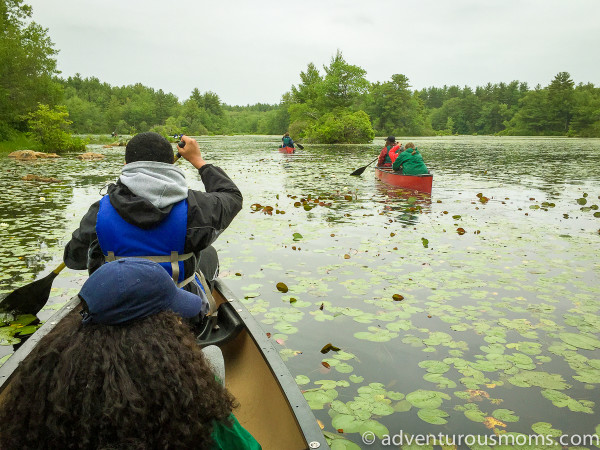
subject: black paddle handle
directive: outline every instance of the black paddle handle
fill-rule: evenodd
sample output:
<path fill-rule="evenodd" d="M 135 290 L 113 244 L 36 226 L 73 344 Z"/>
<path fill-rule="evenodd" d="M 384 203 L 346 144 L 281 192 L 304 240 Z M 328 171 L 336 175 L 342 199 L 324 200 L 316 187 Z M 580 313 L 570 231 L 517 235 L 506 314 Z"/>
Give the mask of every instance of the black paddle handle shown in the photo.
<path fill-rule="evenodd" d="M 183 141 L 179 141 L 177 145 L 178 145 L 179 148 L 181 148 L 185 147 L 185 142 Z M 177 151 L 176 157 L 177 159 L 181 158 L 181 154 L 178 152 Z"/>

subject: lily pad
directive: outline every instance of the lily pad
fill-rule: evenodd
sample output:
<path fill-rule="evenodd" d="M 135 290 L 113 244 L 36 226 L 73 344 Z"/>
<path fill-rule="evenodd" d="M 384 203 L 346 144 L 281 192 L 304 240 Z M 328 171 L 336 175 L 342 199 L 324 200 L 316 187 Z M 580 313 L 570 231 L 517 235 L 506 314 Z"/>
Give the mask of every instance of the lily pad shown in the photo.
<path fill-rule="evenodd" d="M 494 418 L 499 420 L 503 422 L 518 422 L 519 420 L 519 416 L 515 415 L 514 411 L 506 409 L 497 409 L 493 411 L 492 415 Z"/>
<path fill-rule="evenodd" d="M 564 332 L 559 334 L 560 339 L 569 345 L 579 348 L 589 350 L 593 350 L 600 347 L 600 340 L 595 337 L 591 335 Z"/>
<path fill-rule="evenodd" d="M 446 424 L 447 420 L 444 418 L 449 416 L 449 414 L 441 410 L 437 409 L 419 409 L 418 414 L 419 418 L 424 421 L 431 424 L 438 425 Z"/>
<path fill-rule="evenodd" d="M 552 424 L 545 422 L 535 422 L 531 427 L 534 432 L 540 435 L 546 436 L 559 437 L 563 434 L 561 430 L 556 429 L 552 428 Z"/>
<path fill-rule="evenodd" d="M 421 409 L 437 409 L 443 402 L 443 400 L 450 400 L 450 396 L 442 392 L 425 390 L 420 389 L 406 395 L 406 399 L 414 406 Z"/>

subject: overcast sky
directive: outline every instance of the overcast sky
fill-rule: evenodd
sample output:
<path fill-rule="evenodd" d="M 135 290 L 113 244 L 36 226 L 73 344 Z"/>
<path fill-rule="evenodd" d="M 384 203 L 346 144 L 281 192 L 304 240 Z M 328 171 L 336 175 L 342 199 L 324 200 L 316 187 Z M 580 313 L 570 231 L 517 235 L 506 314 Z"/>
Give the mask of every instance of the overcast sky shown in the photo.
<path fill-rule="evenodd" d="M 79 73 L 84 77 L 94 76 L 112 85 L 141 84 L 173 93 L 184 101 L 194 89 L 216 92 L 225 104 L 278 103 L 282 94 L 300 82 L 299 75 L 311 61 L 321 70 L 339 48 L 348 62 L 367 70 L 367 80 L 385 82 L 395 73 L 407 75 L 414 89 L 445 85 L 475 86 L 515 80 L 527 82 L 532 89 L 537 83 L 547 86 L 559 71 L 569 72 L 574 81 L 600 85 L 600 0 L 300 0 L 221 0 L 217 1 L 197 0 L 23 0 L 33 7 L 33 19 L 47 29 L 58 51 L 58 67 L 64 77 Z"/>

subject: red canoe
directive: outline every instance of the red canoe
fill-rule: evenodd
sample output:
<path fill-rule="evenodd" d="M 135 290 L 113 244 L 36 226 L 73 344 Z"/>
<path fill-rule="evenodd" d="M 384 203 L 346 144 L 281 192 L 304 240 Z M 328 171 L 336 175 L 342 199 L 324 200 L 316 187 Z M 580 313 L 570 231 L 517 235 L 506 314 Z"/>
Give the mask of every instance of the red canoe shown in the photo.
<path fill-rule="evenodd" d="M 284 153 L 294 153 L 294 150 L 296 150 L 292 147 L 279 147 L 279 152 Z"/>
<path fill-rule="evenodd" d="M 390 169 L 376 167 L 375 170 L 376 176 L 382 181 L 388 184 L 402 188 L 415 190 L 431 194 L 432 188 L 433 174 L 415 175 L 401 175 Z"/>

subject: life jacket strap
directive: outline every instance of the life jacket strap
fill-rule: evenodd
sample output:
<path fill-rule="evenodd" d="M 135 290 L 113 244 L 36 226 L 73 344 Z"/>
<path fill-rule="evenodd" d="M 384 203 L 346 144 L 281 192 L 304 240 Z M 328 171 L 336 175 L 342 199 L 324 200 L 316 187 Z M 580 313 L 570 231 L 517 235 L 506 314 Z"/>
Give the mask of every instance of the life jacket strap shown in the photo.
<path fill-rule="evenodd" d="M 134 258 L 139 258 L 146 259 L 158 263 L 171 263 L 172 277 L 175 283 L 180 287 L 184 286 L 193 280 L 194 275 L 178 284 L 179 272 L 179 266 L 178 262 L 186 260 L 195 255 L 192 252 L 180 255 L 177 251 L 172 251 L 170 255 L 158 256 L 115 256 L 114 251 L 109 251 L 107 255 L 105 255 L 106 262 L 110 262 L 121 259 Z"/>
<path fill-rule="evenodd" d="M 217 311 L 217 307 L 216 302 L 214 298 L 204 275 L 201 271 L 197 271 L 196 273 L 202 286 L 203 290 L 206 295 L 209 305 L 209 310 L 207 315 L 211 315 Z"/>

